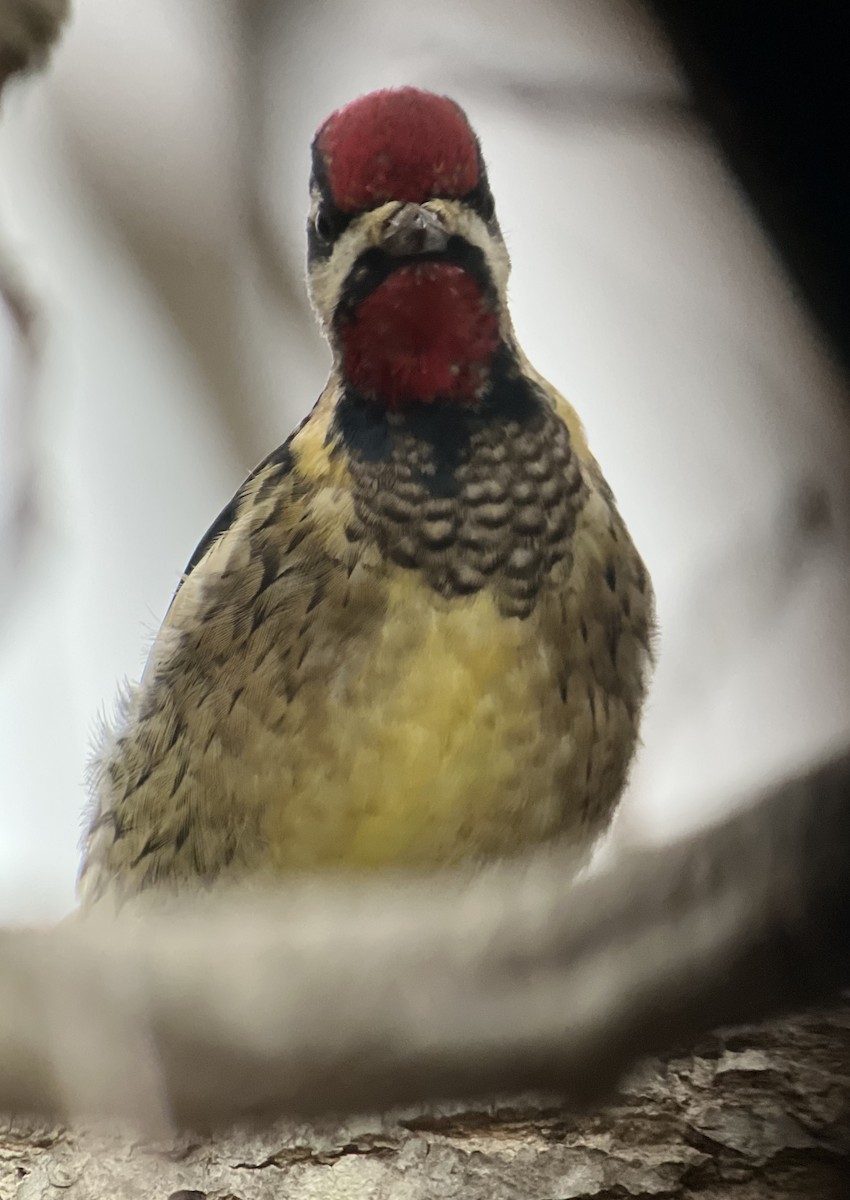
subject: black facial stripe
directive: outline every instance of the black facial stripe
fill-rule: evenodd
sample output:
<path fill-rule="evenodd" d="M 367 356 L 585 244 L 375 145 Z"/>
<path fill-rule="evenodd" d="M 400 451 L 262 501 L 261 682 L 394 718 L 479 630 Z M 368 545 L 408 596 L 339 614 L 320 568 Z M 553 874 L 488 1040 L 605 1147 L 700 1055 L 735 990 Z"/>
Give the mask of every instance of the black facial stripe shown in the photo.
<path fill-rule="evenodd" d="M 485 165 L 477 137 L 476 138 L 476 145 L 478 157 L 478 182 L 475 188 L 461 197 L 461 202 L 471 208 L 489 225 L 495 218 L 495 203 L 490 189 Z"/>
<path fill-rule="evenodd" d="M 496 306 L 497 293 L 482 250 L 458 235 L 452 235 L 444 251 L 406 256 L 391 256 L 379 247 L 372 247 L 362 253 L 355 262 L 344 283 L 336 312 L 336 324 L 344 322 L 358 305 L 396 270 L 403 266 L 428 262 L 446 263 L 460 267 L 479 283 L 489 304 Z"/>
<path fill-rule="evenodd" d="M 331 236 L 327 239 L 320 237 L 312 220 L 308 220 L 308 262 L 329 258 L 335 243 L 357 214 L 345 212 L 335 204 L 327 175 L 324 159 L 314 140 L 312 151 L 312 172 L 310 182 L 311 192 L 315 187 L 320 197 L 320 210 L 323 219 L 327 224 Z"/>
<path fill-rule="evenodd" d="M 308 253 L 308 263 L 328 259 L 332 253 L 338 239 L 353 219 L 353 215 L 341 213 L 338 209 L 322 205 L 321 211 L 323 219 L 328 222 L 328 227 L 331 234 L 330 238 L 324 238 L 320 236 L 312 219 L 308 220 L 307 231 Z"/>

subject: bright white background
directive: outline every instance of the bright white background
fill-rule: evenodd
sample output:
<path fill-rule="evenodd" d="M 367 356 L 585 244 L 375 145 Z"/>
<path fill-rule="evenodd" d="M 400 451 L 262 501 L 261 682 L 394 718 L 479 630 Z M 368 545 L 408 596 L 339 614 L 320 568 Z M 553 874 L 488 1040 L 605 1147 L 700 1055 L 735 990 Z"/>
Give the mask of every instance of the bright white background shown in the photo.
<path fill-rule="evenodd" d="M 41 364 L 32 390 L 13 321 L 0 303 L 0 920 L 56 917 L 72 905 L 86 757 L 98 712 L 110 710 L 120 678 L 138 676 L 147 646 L 195 543 L 253 463 L 285 437 L 319 392 L 328 360 L 303 298 L 303 231 L 310 136 L 323 116 L 358 93 L 389 84 L 413 83 L 449 93 L 464 104 L 481 136 L 514 266 L 512 298 L 517 329 L 532 360 L 575 404 L 656 582 L 661 627 L 660 662 L 644 727 L 645 745 L 612 840 L 672 835 L 715 814 L 748 787 L 818 757 L 850 734 L 850 497 L 850 433 L 841 418 L 840 383 L 752 214 L 726 170 L 652 26 L 626 0 L 434 0 L 415 6 L 376 0 L 287 3 L 252 39 L 248 18 L 274 6 L 218 0 L 76 0 L 76 16 L 47 76 L 28 81 L 5 97 L 0 133 L 1 255 L 37 302 Z"/>

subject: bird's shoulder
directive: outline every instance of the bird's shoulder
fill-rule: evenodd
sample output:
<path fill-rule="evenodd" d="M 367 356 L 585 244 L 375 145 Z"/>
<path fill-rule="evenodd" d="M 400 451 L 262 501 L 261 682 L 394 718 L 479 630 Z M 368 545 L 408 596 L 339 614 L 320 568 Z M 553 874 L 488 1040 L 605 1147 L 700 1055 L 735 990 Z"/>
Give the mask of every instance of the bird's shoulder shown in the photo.
<path fill-rule="evenodd" d="M 163 630 L 213 619 L 224 610 L 244 614 L 250 607 L 253 620 L 259 620 L 271 595 L 303 592 L 321 581 L 321 577 L 331 566 L 349 565 L 352 551 L 344 533 L 351 506 L 345 462 L 334 456 L 327 436 L 337 398 L 328 388 L 288 438 L 253 469 L 201 539 L 188 562 L 163 623 Z"/>

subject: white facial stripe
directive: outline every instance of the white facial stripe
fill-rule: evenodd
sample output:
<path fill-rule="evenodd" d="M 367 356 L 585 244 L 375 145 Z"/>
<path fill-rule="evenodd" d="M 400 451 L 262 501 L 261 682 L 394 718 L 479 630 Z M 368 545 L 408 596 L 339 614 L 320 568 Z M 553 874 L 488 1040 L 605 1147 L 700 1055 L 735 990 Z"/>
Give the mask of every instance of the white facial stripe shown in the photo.
<path fill-rule="evenodd" d="M 399 201 L 391 201 L 354 219 L 338 238 L 329 257 L 311 264 L 309 272 L 309 290 L 316 311 L 325 329 L 329 330 L 342 288 L 358 257 L 367 249 L 381 245 L 387 221 L 399 208 Z M 502 333 L 505 337 L 510 331 L 506 294 L 510 264 L 506 249 L 500 239 L 493 236 L 477 213 L 456 201 L 434 199 L 425 203 L 423 207 L 439 214 L 450 233 L 458 235 L 481 251 L 500 299 Z M 311 220 L 315 218 L 319 195 L 315 191 L 311 198 Z"/>

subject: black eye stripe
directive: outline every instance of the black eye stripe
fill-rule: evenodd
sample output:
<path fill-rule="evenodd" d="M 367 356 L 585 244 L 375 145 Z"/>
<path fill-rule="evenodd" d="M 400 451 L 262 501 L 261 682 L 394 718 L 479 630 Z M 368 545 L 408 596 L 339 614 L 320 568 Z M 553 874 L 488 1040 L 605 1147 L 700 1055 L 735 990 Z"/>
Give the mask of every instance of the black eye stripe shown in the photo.
<path fill-rule="evenodd" d="M 461 198 L 461 202 L 474 210 L 488 225 L 495 215 L 495 202 L 486 181 L 479 183 L 478 187 Z"/>
<path fill-rule="evenodd" d="M 349 225 L 353 219 L 352 215 L 343 213 L 332 204 L 323 200 L 319 205 L 314 216 L 312 223 L 315 233 L 320 240 L 331 242 L 335 241 Z"/>
<path fill-rule="evenodd" d="M 311 193 L 317 193 L 319 198 L 318 209 L 308 222 L 308 262 L 329 257 L 335 243 L 357 214 L 343 212 L 334 203 L 328 180 L 324 161 L 314 142 L 312 153 L 313 160 L 310 187 Z M 324 231 L 320 234 L 316 227 L 320 220 L 327 225 L 327 237 Z"/>
<path fill-rule="evenodd" d="M 308 221 L 307 231 L 308 245 L 308 257 L 310 261 L 329 257 L 336 242 L 354 218 L 354 214 L 344 213 L 326 198 L 322 198 L 316 211 Z"/>
<path fill-rule="evenodd" d="M 327 242 L 333 240 L 333 227 L 323 208 L 319 207 L 314 220 L 314 226 L 317 237 L 321 240 Z"/>

